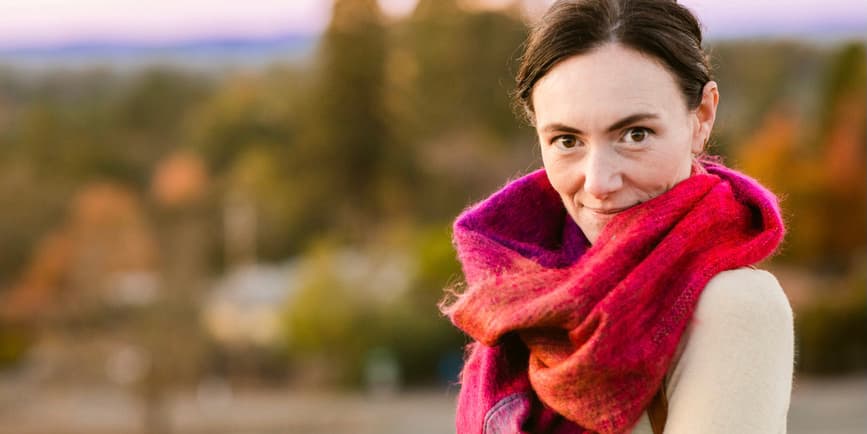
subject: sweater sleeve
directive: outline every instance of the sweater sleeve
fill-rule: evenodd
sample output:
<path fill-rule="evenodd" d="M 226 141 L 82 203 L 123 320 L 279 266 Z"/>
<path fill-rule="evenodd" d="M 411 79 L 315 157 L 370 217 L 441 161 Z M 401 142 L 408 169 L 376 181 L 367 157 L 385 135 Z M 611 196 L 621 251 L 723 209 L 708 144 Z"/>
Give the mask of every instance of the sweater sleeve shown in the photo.
<path fill-rule="evenodd" d="M 699 300 L 692 322 L 682 340 L 679 358 L 668 373 L 666 387 L 669 409 L 665 430 L 665 434 L 731 434 L 785 434 L 791 392 L 794 358 L 793 315 L 788 301 L 775 277 L 766 271 L 742 268 L 721 273 L 709 282 Z"/>

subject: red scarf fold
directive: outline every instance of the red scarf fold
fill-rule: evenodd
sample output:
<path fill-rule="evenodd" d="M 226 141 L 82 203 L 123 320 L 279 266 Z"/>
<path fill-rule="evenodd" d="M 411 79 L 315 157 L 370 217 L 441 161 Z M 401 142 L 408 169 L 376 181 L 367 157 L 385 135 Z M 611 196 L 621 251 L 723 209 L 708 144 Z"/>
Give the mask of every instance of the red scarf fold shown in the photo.
<path fill-rule="evenodd" d="M 542 169 L 514 181 L 495 194 L 464 212 L 454 224 L 454 242 L 467 282 L 466 290 L 444 309 L 453 323 L 476 340 L 461 375 L 462 387 L 458 404 L 457 433 L 524 432 L 575 432 L 624 433 L 635 424 L 659 387 L 704 287 L 718 272 L 754 264 L 773 253 L 785 233 L 776 198 L 752 179 L 718 164 L 704 163 L 708 173 L 696 173 L 663 194 L 618 214 L 606 225 L 592 248 L 568 215 Z"/>

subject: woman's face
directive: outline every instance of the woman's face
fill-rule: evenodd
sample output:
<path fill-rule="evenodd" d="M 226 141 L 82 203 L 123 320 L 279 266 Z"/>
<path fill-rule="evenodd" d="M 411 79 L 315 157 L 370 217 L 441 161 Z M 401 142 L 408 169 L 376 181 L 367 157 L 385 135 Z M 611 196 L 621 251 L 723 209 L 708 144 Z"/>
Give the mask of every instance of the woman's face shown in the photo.
<path fill-rule="evenodd" d="M 560 62 L 536 83 L 532 94 L 536 126 L 544 165 L 551 184 L 561 197 L 566 209 L 590 241 L 594 243 L 605 224 L 618 212 L 659 195 L 690 175 L 694 153 L 700 152 L 713 124 L 718 98 L 716 83 L 710 82 L 704 88 L 702 105 L 695 110 L 689 110 L 673 75 L 656 60 L 614 42 L 584 54 L 571 57 Z"/>

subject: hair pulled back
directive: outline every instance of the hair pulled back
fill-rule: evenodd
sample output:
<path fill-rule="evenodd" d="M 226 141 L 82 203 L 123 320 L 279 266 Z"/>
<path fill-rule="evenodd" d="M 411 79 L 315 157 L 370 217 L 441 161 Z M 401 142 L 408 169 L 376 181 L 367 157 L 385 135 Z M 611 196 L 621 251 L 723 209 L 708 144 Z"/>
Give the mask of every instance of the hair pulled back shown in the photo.
<path fill-rule="evenodd" d="M 536 82 L 549 72 L 559 62 L 573 56 L 587 53 L 607 43 L 616 42 L 649 56 L 661 62 L 674 76 L 690 110 L 697 108 L 701 102 L 704 85 L 712 79 L 708 57 L 702 49 L 702 36 L 699 22 L 689 10 L 674 0 L 558 0 L 548 10 L 531 32 L 527 40 L 516 79 L 515 100 L 532 125 L 534 117 L 534 108 L 532 102 L 532 92 Z"/>

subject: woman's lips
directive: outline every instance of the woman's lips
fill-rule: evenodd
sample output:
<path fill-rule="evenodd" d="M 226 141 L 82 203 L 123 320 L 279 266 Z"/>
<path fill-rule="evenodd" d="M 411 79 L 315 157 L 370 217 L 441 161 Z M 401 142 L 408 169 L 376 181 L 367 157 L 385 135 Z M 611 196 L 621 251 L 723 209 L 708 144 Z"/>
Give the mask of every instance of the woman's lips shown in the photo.
<path fill-rule="evenodd" d="M 632 206 L 621 207 L 617 208 L 597 208 L 585 206 L 583 207 L 594 213 L 599 215 L 610 216 L 621 212 L 632 207 Z"/>

